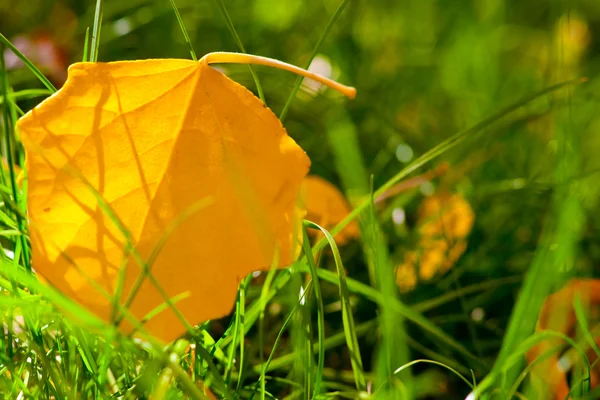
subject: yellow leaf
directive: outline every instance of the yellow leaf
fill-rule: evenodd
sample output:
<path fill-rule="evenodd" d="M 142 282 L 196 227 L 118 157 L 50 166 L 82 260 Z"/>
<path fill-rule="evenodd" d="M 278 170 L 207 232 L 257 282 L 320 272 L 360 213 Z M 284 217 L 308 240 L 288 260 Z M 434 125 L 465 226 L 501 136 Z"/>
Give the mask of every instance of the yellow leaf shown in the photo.
<path fill-rule="evenodd" d="M 429 238 L 443 237 L 449 240 L 453 240 L 465 237 L 471 230 L 474 220 L 474 214 L 470 205 L 463 197 L 457 194 L 440 193 L 435 195 L 430 196 L 423 201 L 419 209 L 419 214 L 420 232 L 422 236 Z"/>
<path fill-rule="evenodd" d="M 279 266 L 287 266 L 297 258 L 301 237 L 298 233 L 304 211 L 296 207 L 301 183 L 311 163 L 302 149 L 287 134 L 280 121 L 254 94 L 207 65 L 214 62 L 254 63 L 275 66 L 316 79 L 353 97 L 354 90 L 275 60 L 232 53 L 210 53 L 198 62 L 174 59 L 74 64 L 69 69 L 69 78 L 61 90 L 27 114 L 18 123 L 26 152 L 29 184 L 28 199 L 34 269 L 67 296 L 84 305 L 108 322 L 116 317 L 111 298 L 120 292 L 119 300 L 139 322 L 153 312 L 145 327 L 154 336 L 169 342 L 185 332 L 185 326 L 168 306 L 156 284 L 146 277 L 139 263 L 151 261 L 150 272 L 190 325 L 227 315 L 233 306 L 239 281 L 251 271 L 269 268 L 277 250 Z M 126 334 L 134 327 L 125 320 L 119 325 Z"/>
<path fill-rule="evenodd" d="M 437 274 L 444 274 L 456 263 L 467 247 L 466 238 L 473 226 L 475 215 L 469 203 L 460 195 L 442 192 L 424 199 L 419 208 L 418 215 L 419 250 L 407 252 L 403 263 L 399 266 L 396 277 L 397 283 L 401 291 L 406 292 L 412 290 L 416 285 L 417 267 L 419 278 L 424 281 L 430 280 Z"/>
<path fill-rule="evenodd" d="M 307 214 L 306 218 L 329 230 L 336 226 L 340 222 L 351 212 L 350 206 L 341 192 L 333 185 L 327 181 L 315 175 L 309 175 L 304 180 L 302 184 L 302 197 Z M 359 232 L 357 222 L 353 221 L 335 236 L 337 243 L 341 245 L 358 236 Z"/>
<path fill-rule="evenodd" d="M 417 283 L 417 278 L 414 264 L 417 257 L 414 251 L 409 251 L 406 256 L 404 263 L 399 266 L 396 273 L 396 282 L 401 292 L 408 292 L 414 289 Z"/>

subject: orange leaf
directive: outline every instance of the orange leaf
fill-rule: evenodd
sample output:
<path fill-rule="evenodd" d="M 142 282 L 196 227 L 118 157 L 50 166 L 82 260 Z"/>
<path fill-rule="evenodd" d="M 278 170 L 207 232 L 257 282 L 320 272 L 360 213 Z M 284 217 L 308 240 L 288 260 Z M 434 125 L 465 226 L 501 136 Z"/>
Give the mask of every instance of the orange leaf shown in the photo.
<path fill-rule="evenodd" d="M 106 63 L 79 63 L 71 66 L 65 87 L 20 119 L 19 127 L 26 150 L 29 186 L 28 198 L 34 269 L 58 289 L 109 322 L 116 317 L 111 297 L 118 293 L 123 273 L 120 301 L 138 321 L 161 305 L 164 309 L 145 322 L 145 328 L 155 336 L 169 342 L 185 332 L 185 326 L 171 309 L 164 306 L 165 298 L 141 269 L 139 257 L 145 262 L 151 261 L 151 273 L 185 318 L 192 325 L 228 314 L 233 306 L 239 281 L 250 272 L 270 267 L 277 250 L 279 266 L 289 265 L 297 257 L 301 238 L 298 231 L 304 211 L 296 206 L 300 185 L 311 163 L 303 150 L 287 134 L 278 118 L 250 92 L 208 65 L 213 62 L 255 63 L 275 66 L 315 78 L 352 96 L 354 90 L 308 73 L 287 64 L 255 56 L 227 53 L 211 53 L 198 62 L 172 59 Z M 120 327 L 130 333 L 133 326 L 125 320 Z M 134 246 L 135 252 L 127 250 L 128 245 Z"/>
<path fill-rule="evenodd" d="M 560 290 L 548 296 L 545 300 L 539 316 L 536 331 L 538 332 L 548 330 L 562 333 L 572 337 L 577 323 L 573 302 L 576 295 L 580 295 L 583 304 L 588 305 L 597 318 L 598 306 L 600 302 L 600 279 L 572 279 Z M 539 390 L 553 395 L 547 398 L 562 399 L 568 398 L 569 388 L 567 377 L 568 370 L 564 368 L 559 360 L 560 355 L 555 352 L 534 365 L 532 372 L 534 383 Z M 529 363 L 533 363 L 538 357 L 543 356 L 561 342 L 560 338 L 543 341 L 532 348 L 526 355 Z M 597 371 L 591 370 L 591 383 L 593 389 L 596 385 Z M 590 362 L 594 363 L 597 355 L 592 352 L 588 357 Z M 595 338 L 596 343 L 600 344 L 599 338 Z M 595 316 L 592 311 L 590 317 Z"/>
<path fill-rule="evenodd" d="M 424 236 L 433 239 L 442 237 L 451 240 L 461 239 L 467 236 L 470 232 L 472 228 L 474 220 L 474 214 L 470 204 L 460 195 L 443 192 L 438 194 L 430 196 L 423 201 L 419 209 L 420 233 Z"/>
<path fill-rule="evenodd" d="M 350 206 L 341 192 L 333 185 L 327 181 L 315 175 L 309 175 L 304 180 L 302 184 L 302 196 L 307 213 L 306 218 L 318 224 L 327 229 L 331 229 L 345 218 L 351 211 Z M 353 221 L 335 236 L 337 243 L 341 245 L 346 243 L 353 238 L 358 236 L 359 232 L 357 222 Z"/>
<path fill-rule="evenodd" d="M 424 281 L 430 280 L 437 274 L 445 273 L 456 263 L 467 247 L 466 239 L 472 228 L 475 216 L 470 204 L 460 195 L 442 192 L 424 199 L 419 208 L 418 229 L 419 237 L 419 251 L 408 251 L 403 262 L 398 268 L 396 280 L 401 291 L 406 292 L 412 290 L 416 285 L 416 270 L 418 265 L 419 278 Z"/>

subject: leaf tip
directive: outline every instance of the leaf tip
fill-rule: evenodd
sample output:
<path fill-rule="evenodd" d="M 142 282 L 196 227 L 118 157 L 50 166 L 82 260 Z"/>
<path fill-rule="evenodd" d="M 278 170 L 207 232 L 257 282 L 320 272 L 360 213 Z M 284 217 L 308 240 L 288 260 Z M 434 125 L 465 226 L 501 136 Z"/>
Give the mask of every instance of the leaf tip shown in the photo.
<path fill-rule="evenodd" d="M 354 99 L 356 97 L 357 93 L 357 92 L 356 88 L 352 87 L 347 87 L 347 88 L 343 93 L 344 95 L 350 99 Z"/>

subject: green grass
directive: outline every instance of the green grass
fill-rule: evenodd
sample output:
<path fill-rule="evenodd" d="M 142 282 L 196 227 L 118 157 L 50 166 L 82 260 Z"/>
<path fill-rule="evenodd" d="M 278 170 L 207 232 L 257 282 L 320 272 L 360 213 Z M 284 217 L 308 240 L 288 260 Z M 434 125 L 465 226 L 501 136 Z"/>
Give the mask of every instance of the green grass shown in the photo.
<path fill-rule="evenodd" d="M 202 198 L 169 227 L 147 261 L 138 253 L 130 233 L 98 191 L 75 170 L 68 171 L 81 180 L 125 240 L 122 274 L 115 296 L 96 289 L 114 304 L 111 325 L 35 277 L 26 207 L 27 179 L 24 152 L 16 127 L 17 119 L 60 86 L 42 65 L 30 60 L 10 42 L 20 32 L 33 31 L 49 14 L 43 6 L 17 9 L 28 21 L 18 28 L 2 17 L 4 2 L 0 2 L 0 51 L 1 154 L 0 202 L 0 307 L 3 332 L 0 338 L 0 392 L 6 399 L 135 399 L 207 398 L 204 388 L 223 399 L 418 399 L 422 398 L 539 399 L 530 378 L 535 367 L 556 353 L 573 361 L 569 379 L 572 399 L 596 399 L 599 388 L 589 382 L 599 360 L 597 306 L 573 298 L 574 335 L 549 330 L 536 333 L 537 318 L 547 296 L 565 285 L 572 277 L 599 277 L 600 238 L 598 161 L 600 120 L 597 73 L 600 66 L 598 42 L 590 40 L 586 54 L 575 62 L 570 59 L 568 39 L 555 37 L 555 28 L 560 16 L 586 17 L 594 39 L 600 22 L 600 7 L 592 2 L 457 2 L 445 5 L 422 1 L 399 2 L 309 1 L 296 10 L 291 4 L 279 9 L 276 3 L 231 1 L 97 1 L 74 8 L 79 27 L 70 44 L 70 60 L 105 61 L 123 59 L 196 56 L 211 51 L 236 50 L 280 59 L 307 67 L 320 55 L 327 55 L 336 79 L 358 87 L 358 99 L 345 102 L 329 91 L 312 94 L 303 85 L 304 80 L 270 69 L 228 66 L 227 75 L 253 90 L 284 121 L 289 133 L 311 156 L 312 171 L 341 187 L 353 208 L 348 217 L 329 230 L 314 221 L 304 220 L 302 253 L 292 265 L 283 267 L 276 256 L 269 271 L 241 279 L 235 307 L 229 317 L 192 326 L 176 308 L 185 294 L 171 299 L 152 272 L 152 265 L 172 231 L 189 216 L 211 203 Z M 471 203 L 476 215 L 467 250 L 450 271 L 402 295 L 395 284 L 396 270 L 407 251 L 417 246 L 415 219 L 427 185 L 393 197 L 382 206 L 374 200 L 399 182 L 432 168 L 442 161 L 450 162 L 450 171 L 430 185 L 462 194 Z M 185 336 L 165 346 L 148 333 L 143 323 L 165 308 L 173 309 L 187 329 Z M 127 308 L 146 279 L 161 293 L 163 303 L 138 322 Z M 132 256 L 142 272 L 124 304 L 120 303 L 127 258 Z M 361 236 L 339 249 L 333 237 L 355 219 Z M 523 355 L 543 340 L 558 344 L 528 365 Z M 135 326 L 136 340 L 115 328 L 123 319 Z M 414 155 L 408 161 L 398 161 L 398 145 L 408 145 Z M 25 67 L 7 70 L 5 56 L 12 52 Z M 393 222 L 394 209 L 406 212 L 406 223 Z M 258 13 L 266 3 L 274 17 Z M 319 241 L 308 237 L 311 231 L 319 232 Z M 129 32 L 116 33 L 126 22 Z"/>

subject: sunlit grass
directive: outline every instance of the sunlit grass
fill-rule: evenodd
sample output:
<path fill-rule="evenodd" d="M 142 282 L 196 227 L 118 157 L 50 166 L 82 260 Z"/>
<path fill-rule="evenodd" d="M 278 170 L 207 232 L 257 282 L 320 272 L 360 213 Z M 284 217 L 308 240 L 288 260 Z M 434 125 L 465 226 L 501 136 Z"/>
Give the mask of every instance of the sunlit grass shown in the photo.
<path fill-rule="evenodd" d="M 14 128 L 20 115 L 19 102 L 49 95 L 57 89 L 38 69 L 0 33 L 0 42 L 16 54 L 45 89 L 30 88 L 14 92 L 3 58 L 1 65 L 2 149 L 6 162 L 0 177 L 2 258 L 0 272 L 1 306 L 4 329 L 0 359 L 0 392 L 7 398 L 195 398 L 257 399 L 276 398 L 390 398 L 409 399 L 440 395 L 463 399 L 467 396 L 536 398 L 527 381 L 533 369 L 525 364 L 524 355 L 538 342 L 558 337 L 575 352 L 579 363 L 572 376 L 573 397 L 591 399 L 595 392 L 589 388 L 589 377 L 594 365 L 585 353 L 588 347 L 599 353 L 585 304 L 576 298 L 574 307 L 580 340 L 552 331 L 533 333 L 545 298 L 575 274 L 573 265 L 586 227 L 583 201 L 572 193 L 584 190 L 577 179 L 583 170 L 578 139 L 569 133 L 573 126 L 583 129 L 595 109 L 582 101 L 586 113 L 573 117 L 573 105 L 560 103 L 559 95 L 583 82 L 579 77 L 550 84 L 525 96 L 515 94 L 510 101 L 497 102 L 487 116 L 423 150 L 417 158 L 384 177 L 372 176 L 357 123 L 343 105 L 335 104 L 319 124 L 325 131 L 318 133 L 331 151 L 330 167 L 353 205 L 353 211 L 330 232 L 310 221 L 305 221 L 303 253 L 293 265 L 279 271 L 276 259 L 270 271 L 244 278 L 240 285 L 235 308 L 230 318 L 192 326 L 183 319 L 188 331 L 184 337 L 165 346 L 147 334 L 141 321 L 137 321 L 115 300 L 114 322 L 126 319 L 135 327 L 140 340 L 126 336 L 54 289 L 40 282 L 31 270 L 26 208 L 26 185 L 19 187 L 19 170 L 26 172 L 23 151 Z M 458 274 L 449 276 L 446 290 L 401 297 L 395 284 L 396 250 L 373 200 L 401 181 L 459 150 L 466 155 L 514 130 L 516 124 L 551 114 L 556 156 L 549 209 L 543 218 L 543 228 L 528 265 L 521 271 L 458 284 Z M 498 290 L 506 290 L 517 298 L 501 305 L 509 319 L 493 326 L 498 344 L 487 350 L 484 338 L 475 342 L 466 332 L 454 328 L 450 334 L 437 317 L 455 316 L 468 321 L 469 329 L 479 329 L 468 310 L 489 306 L 491 312 L 498 312 L 489 297 Z M 150 271 L 152 260 L 142 260 L 122 223 L 92 186 L 86 183 L 99 205 L 127 240 L 127 255 L 132 254 L 143 271 L 140 279 L 149 279 L 160 291 L 165 303 L 147 317 L 167 307 L 177 312 L 177 299 L 170 299 Z M 82 60 L 96 61 L 102 44 L 103 3 L 97 0 L 93 22 L 89 47 L 87 30 Z M 340 0 L 327 24 L 325 17 L 320 23 L 324 30 L 309 57 L 303 60 L 309 66 L 343 11 L 352 7 L 352 2 Z M 353 247 L 338 248 L 332 237 L 353 220 L 358 220 L 362 236 Z M 278 93 L 282 119 L 290 120 L 295 98 L 302 80 Z M 213 2 L 239 50 L 246 51 L 224 2 Z M 192 58 L 196 58 L 191 36 L 177 7 L 178 1 L 170 1 Z M 485 254 L 473 254 L 468 262 L 489 266 L 496 261 Z M 264 102 L 265 96 L 258 70 L 250 69 L 258 94 Z M 311 247 L 306 229 L 322 230 L 323 238 Z M 345 270 L 349 264 L 363 266 L 364 270 L 356 275 Z M 437 375 L 426 375 L 433 370 L 450 388 L 437 388 Z"/>

